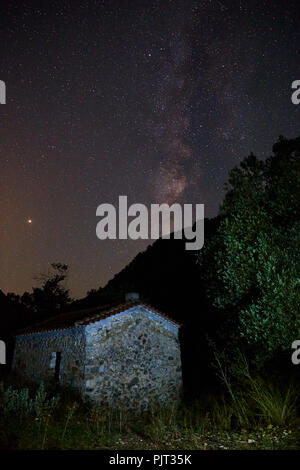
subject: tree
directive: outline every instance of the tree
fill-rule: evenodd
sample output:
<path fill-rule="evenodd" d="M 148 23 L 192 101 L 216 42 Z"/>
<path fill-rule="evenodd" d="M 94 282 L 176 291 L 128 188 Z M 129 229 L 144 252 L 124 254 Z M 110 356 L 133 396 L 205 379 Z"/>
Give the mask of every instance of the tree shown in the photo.
<path fill-rule="evenodd" d="M 260 161 L 252 154 L 243 161 L 239 168 L 235 168 L 230 172 L 225 199 L 220 209 L 221 221 L 217 234 L 204 248 L 198 258 L 205 272 L 206 291 L 214 306 L 223 311 L 222 337 L 226 331 L 227 342 L 231 348 L 237 345 L 246 345 L 251 348 L 256 364 L 260 365 L 278 351 L 287 349 L 300 332 L 299 259 L 299 203 L 300 199 L 299 176 L 300 139 L 288 140 L 281 137 L 273 148 L 274 155 L 265 161 Z"/>
<path fill-rule="evenodd" d="M 51 270 L 46 274 L 42 274 L 36 278 L 41 282 L 41 287 L 34 287 L 31 293 L 26 292 L 21 296 L 21 301 L 26 308 L 33 312 L 35 321 L 46 319 L 59 313 L 66 309 L 69 305 L 71 301 L 69 291 L 66 287 L 65 282 L 68 275 L 68 267 L 66 264 L 58 263 L 51 263 Z"/>

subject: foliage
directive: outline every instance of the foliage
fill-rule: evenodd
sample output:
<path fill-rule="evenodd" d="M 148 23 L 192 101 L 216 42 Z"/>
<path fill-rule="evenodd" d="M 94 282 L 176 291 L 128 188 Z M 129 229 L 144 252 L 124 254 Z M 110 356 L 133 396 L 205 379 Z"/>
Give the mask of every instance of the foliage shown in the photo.
<path fill-rule="evenodd" d="M 42 285 L 39 287 L 33 287 L 32 292 L 26 292 L 21 296 L 11 293 L 7 293 L 7 299 L 10 301 L 11 305 L 21 313 L 23 318 L 19 320 L 19 327 L 28 324 L 44 320 L 61 312 L 67 309 L 70 304 L 71 300 L 68 289 L 65 284 L 68 276 L 68 267 L 66 264 L 58 263 L 52 263 L 49 272 L 45 274 L 41 274 L 34 279 L 38 280 Z"/>
<path fill-rule="evenodd" d="M 115 410 L 75 401 L 76 396 L 70 393 L 68 403 L 60 399 L 60 395 L 55 397 L 55 405 L 51 406 L 54 401 L 47 399 L 43 386 L 40 393 L 29 393 L 23 390 L 13 393 L 10 387 L 1 390 L 12 403 L 9 407 L 5 406 L 5 413 L 0 413 L 0 448 L 29 449 L 183 449 L 274 449 L 299 448 L 297 437 L 296 409 L 288 406 L 290 398 L 285 398 L 285 409 L 291 410 L 283 416 L 276 411 L 262 413 L 252 387 L 244 388 L 241 384 L 235 383 L 233 391 L 245 405 L 248 418 L 242 429 L 237 420 L 236 409 L 229 397 L 204 395 L 200 400 L 170 408 L 153 409 L 141 415 L 131 414 L 123 410 Z M 262 381 L 263 398 L 270 385 L 268 381 Z M 31 400 L 35 400 L 38 404 L 36 409 Z M 270 387 L 276 394 L 269 396 L 274 398 L 278 391 Z M 286 396 L 283 388 L 282 397 Z M 21 411 L 22 421 L 19 415 Z"/>
<path fill-rule="evenodd" d="M 222 218 L 217 233 L 201 252 L 198 261 L 205 271 L 206 291 L 214 306 L 223 312 L 223 322 L 219 328 L 231 351 L 237 346 L 246 345 L 251 346 L 255 363 L 260 366 L 278 351 L 287 349 L 300 331 L 299 258 L 299 233 L 300 169 L 299 165 L 300 147 L 300 138 L 290 141 L 280 138 L 278 143 L 273 146 L 274 155 L 265 161 L 260 161 L 252 154 L 243 161 L 239 168 L 234 168 L 230 173 L 226 196 L 220 212 Z"/>
<path fill-rule="evenodd" d="M 281 426 L 293 422 L 297 414 L 297 386 L 292 382 L 282 386 L 282 384 L 259 375 L 253 375 L 250 370 L 245 354 L 239 353 L 234 364 L 234 374 L 232 368 L 227 366 L 226 356 L 222 353 L 215 351 L 215 365 L 218 375 L 226 389 L 232 402 L 233 412 L 241 426 L 249 426 L 254 420 L 258 423 L 270 424 Z"/>
<path fill-rule="evenodd" d="M 1 401 L 0 409 L 5 415 L 14 414 L 18 415 L 20 417 L 33 416 L 39 419 L 47 412 L 54 409 L 58 402 L 58 398 L 53 397 L 49 399 L 46 392 L 43 382 L 42 382 L 33 397 L 31 396 L 28 388 L 14 389 L 11 385 L 6 389 L 4 389 L 2 382 L 0 390 L 2 400 Z"/>

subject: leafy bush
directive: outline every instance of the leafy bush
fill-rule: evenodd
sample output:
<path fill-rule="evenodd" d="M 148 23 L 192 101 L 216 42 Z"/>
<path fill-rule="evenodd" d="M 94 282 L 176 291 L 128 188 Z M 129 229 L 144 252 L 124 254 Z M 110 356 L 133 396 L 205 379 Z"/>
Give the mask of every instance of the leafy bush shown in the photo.
<path fill-rule="evenodd" d="M 273 148 L 274 155 L 265 161 L 258 160 L 252 153 L 230 172 L 226 195 L 220 210 L 220 222 L 217 232 L 198 254 L 198 261 L 201 266 L 206 287 L 206 293 L 212 304 L 219 312 L 220 320 L 213 335 L 216 342 L 224 344 L 229 354 L 236 346 L 247 348 L 249 358 L 258 370 L 278 353 L 289 349 L 300 327 L 300 299 L 299 280 L 300 252 L 299 247 L 300 155 L 300 138 L 288 141 L 282 137 Z"/>
<path fill-rule="evenodd" d="M 29 388 L 14 389 L 11 385 L 5 390 L 2 383 L 1 384 L 0 392 L 2 397 L 0 408 L 4 415 L 16 414 L 20 417 L 33 416 L 37 418 L 40 418 L 47 412 L 54 409 L 58 401 L 58 397 L 47 398 L 47 394 L 43 382 L 42 382 L 33 397 L 30 396 Z"/>

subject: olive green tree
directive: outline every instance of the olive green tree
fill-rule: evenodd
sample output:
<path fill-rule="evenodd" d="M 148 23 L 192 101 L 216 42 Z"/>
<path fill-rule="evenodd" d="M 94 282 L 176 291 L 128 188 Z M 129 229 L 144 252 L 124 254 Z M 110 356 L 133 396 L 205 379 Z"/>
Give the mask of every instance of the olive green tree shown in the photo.
<path fill-rule="evenodd" d="M 281 137 L 273 148 L 273 155 L 265 161 L 260 161 L 252 154 L 230 172 L 226 195 L 220 210 L 221 220 L 216 236 L 201 250 L 198 261 L 205 271 L 206 290 L 214 306 L 223 312 L 222 335 L 229 345 L 245 344 L 251 347 L 257 362 L 261 364 L 279 350 L 290 348 L 293 340 L 298 338 L 300 332 L 299 257 L 299 209 L 300 193 L 299 189 L 300 173 L 299 169 L 300 139 L 288 140 Z"/>

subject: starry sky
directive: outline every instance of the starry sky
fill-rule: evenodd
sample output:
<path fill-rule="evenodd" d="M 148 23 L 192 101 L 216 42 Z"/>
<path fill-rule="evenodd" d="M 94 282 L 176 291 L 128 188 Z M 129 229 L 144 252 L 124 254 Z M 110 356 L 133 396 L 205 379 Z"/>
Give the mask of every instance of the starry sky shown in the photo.
<path fill-rule="evenodd" d="M 272 145 L 281 133 L 290 139 L 299 135 L 300 107 L 291 103 L 291 83 L 300 78 L 300 5 L 298 0 L 157 0 L 31 1 L 3 1 L 0 7 L 0 79 L 6 83 L 7 101 L 0 109 L 0 290 L 21 293 L 35 285 L 34 276 L 47 270 L 50 262 L 63 262 L 70 266 L 69 288 L 73 297 L 82 297 L 89 289 L 101 287 L 148 245 L 147 240 L 99 240 L 96 236 L 96 207 L 103 202 L 118 205 L 118 195 L 128 195 L 128 203 L 205 203 L 205 216 L 215 217 L 223 197 L 223 186 L 229 170 L 252 151 L 263 159 L 270 154 Z"/>

